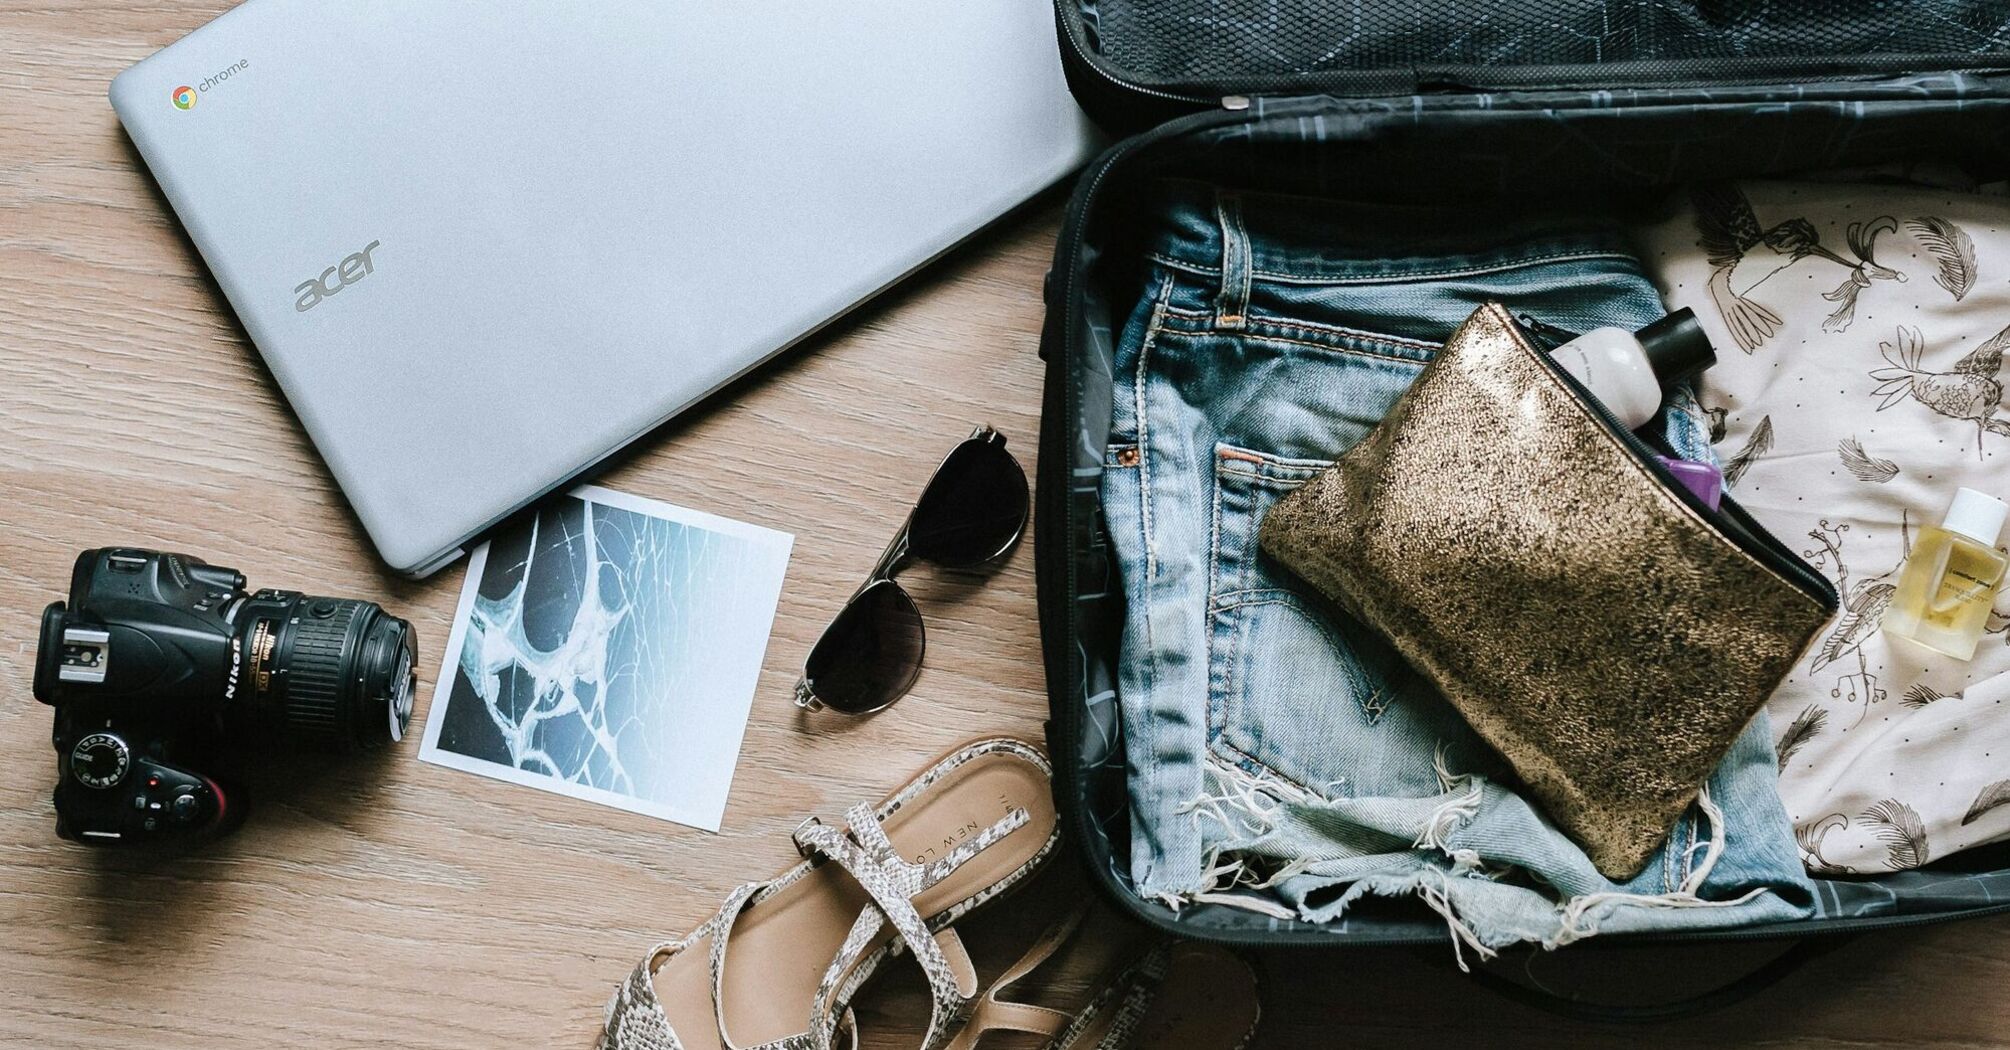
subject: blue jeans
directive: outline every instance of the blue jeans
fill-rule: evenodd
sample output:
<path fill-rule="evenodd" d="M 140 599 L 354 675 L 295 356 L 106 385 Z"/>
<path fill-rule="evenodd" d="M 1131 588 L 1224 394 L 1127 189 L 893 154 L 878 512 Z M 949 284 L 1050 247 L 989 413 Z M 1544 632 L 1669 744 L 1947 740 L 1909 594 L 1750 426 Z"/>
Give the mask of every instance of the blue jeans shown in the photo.
<path fill-rule="evenodd" d="M 1543 813 L 1513 791 L 1505 764 L 1375 634 L 1324 601 L 1257 550 L 1257 526 L 1269 508 L 1373 429 L 1455 327 L 1488 299 L 1573 332 L 1608 324 L 1637 329 L 1665 309 L 1614 229 L 1585 218 L 1565 221 L 1223 193 L 1192 183 L 1168 183 L 1165 227 L 1151 241 L 1146 294 L 1122 334 L 1103 497 L 1128 604 L 1119 689 L 1130 774 L 1133 878 L 1142 895 L 1175 906 L 1209 900 L 1311 921 L 1335 920 L 1361 895 L 1418 896 L 1441 912 L 1461 941 L 1481 950 L 1523 940 L 1555 945 L 1595 933 L 1781 921 L 1811 914 L 1813 896 L 1776 791 L 1771 734 L 1762 719 L 1749 727 L 1656 860 L 1627 884 L 1607 881 Z M 1705 459 L 1709 442 L 1690 401 L 1679 399 L 1660 421 L 1678 450 Z"/>

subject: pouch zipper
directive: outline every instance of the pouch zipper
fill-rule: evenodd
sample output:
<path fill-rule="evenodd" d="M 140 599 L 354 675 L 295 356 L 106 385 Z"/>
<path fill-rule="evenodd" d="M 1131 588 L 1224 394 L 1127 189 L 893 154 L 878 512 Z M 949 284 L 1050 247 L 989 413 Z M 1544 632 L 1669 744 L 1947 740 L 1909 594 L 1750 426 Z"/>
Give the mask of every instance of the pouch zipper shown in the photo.
<path fill-rule="evenodd" d="M 1551 353 L 1563 345 L 1580 337 L 1582 333 L 1576 333 L 1548 323 L 1526 313 L 1516 315 L 1516 320 L 1531 334 L 1549 345 L 1539 348 Z"/>
<path fill-rule="evenodd" d="M 1616 438 L 1667 490 L 1698 513 L 1721 536 L 1819 602 L 1833 615 L 1840 603 L 1833 583 L 1802 561 L 1792 556 L 1767 530 L 1738 506 L 1728 493 L 1721 498 L 1721 509 L 1713 510 L 1685 486 L 1656 457 L 1662 452 L 1625 427 L 1580 381 L 1561 366 L 1552 355 L 1554 348 L 1577 337 L 1571 332 L 1524 314 L 1516 318 L 1527 346 L 1551 373 L 1561 379 L 1606 431 Z M 1566 338 L 1546 350 L 1536 342 L 1559 335 Z M 1746 535 L 1755 537 L 1759 542 L 1745 542 Z"/>

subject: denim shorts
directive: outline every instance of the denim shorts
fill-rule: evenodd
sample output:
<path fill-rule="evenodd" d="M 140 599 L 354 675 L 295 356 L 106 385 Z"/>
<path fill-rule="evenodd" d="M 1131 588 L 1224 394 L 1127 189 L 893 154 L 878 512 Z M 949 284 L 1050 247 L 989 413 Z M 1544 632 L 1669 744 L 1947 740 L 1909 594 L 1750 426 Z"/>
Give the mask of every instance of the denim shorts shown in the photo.
<path fill-rule="evenodd" d="M 1458 324 L 1486 301 L 1573 332 L 1610 324 L 1636 329 L 1666 312 L 1615 226 L 1597 220 L 1351 205 L 1322 200 L 1224 192 L 1192 182 L 1164 184 L 1163 225 L 1150 239 L 1145 293 L 1120 338 L 1103 499 L 1128 605 L 1118 683 L 1130 776 L 1133 881 L 1142 895 L 1172 905 L 1217 901 L 1310 921 L 1332 921 L 1361 895 L 1418 896 L 1439 910 L 1462 942 L 1483 949 L 1523 940 L 1557 944 L 1594 932 L 1742 924 L 1809 915 L 1813 898 L 1776 791 L 1770 731 L 1760 722 L 1749 728 L 1656 862 L 1623 886 L 1601 877 L 1580 849 L 1517 793 L 1505 764 L 1376 635 L 1326 602 L 1257 550 L 1257 525 L 1271 506 L 1372 430 Z M 1677 399 L 1659 422 L 1680 452 L 1706 458 L 1708 443 L 1691 400 Z"/>

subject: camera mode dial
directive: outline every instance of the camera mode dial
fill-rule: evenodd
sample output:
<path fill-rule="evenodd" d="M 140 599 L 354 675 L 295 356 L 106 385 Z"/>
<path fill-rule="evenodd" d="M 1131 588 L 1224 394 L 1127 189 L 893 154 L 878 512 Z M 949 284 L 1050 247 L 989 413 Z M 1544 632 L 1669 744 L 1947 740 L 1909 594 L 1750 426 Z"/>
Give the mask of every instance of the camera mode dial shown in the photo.
<path fill-rule="evenodd" d="M 131 753 L 125 741 L 109 733 L 95 733 L 81 739 L 71 752 L 70 761 L 71 770 L 76 779 L 87 787 L 98 789 L 112 788 L 123 780 L 131 764 Z"/>

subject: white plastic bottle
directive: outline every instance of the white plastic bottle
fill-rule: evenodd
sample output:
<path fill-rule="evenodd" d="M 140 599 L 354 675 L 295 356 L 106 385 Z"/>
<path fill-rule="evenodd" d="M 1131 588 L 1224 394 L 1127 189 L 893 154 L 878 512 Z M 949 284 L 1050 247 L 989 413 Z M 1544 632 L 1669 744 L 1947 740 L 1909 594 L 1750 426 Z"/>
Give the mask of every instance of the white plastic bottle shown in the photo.
<path fill-rule="evenodd" d="M 1616 327 L 1596 328 L 1556 348 L 1551 355 L 1558 365 L 1574 377 L 1627 429 L 1637 429 L 1652 420 L 1663 400 L 1665 388 L 1716 363 L 1714 348 L 1689 309 L 1678 310 L 1635 333 Z"/>

